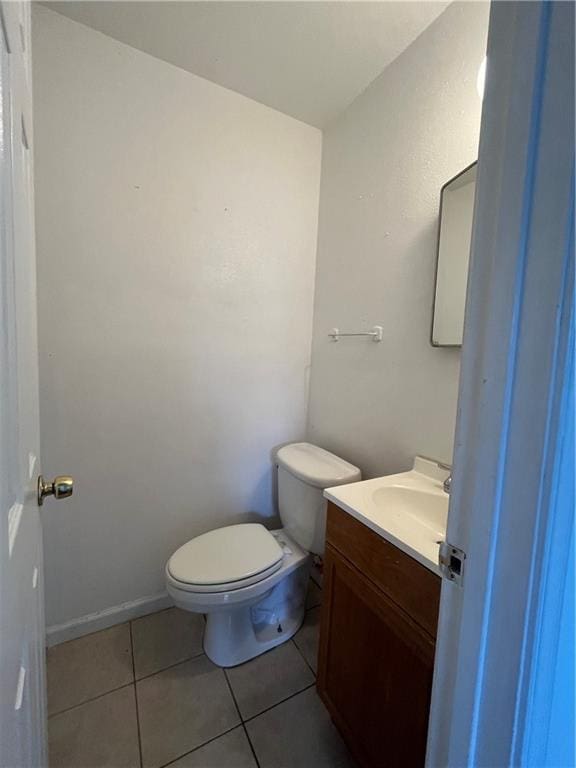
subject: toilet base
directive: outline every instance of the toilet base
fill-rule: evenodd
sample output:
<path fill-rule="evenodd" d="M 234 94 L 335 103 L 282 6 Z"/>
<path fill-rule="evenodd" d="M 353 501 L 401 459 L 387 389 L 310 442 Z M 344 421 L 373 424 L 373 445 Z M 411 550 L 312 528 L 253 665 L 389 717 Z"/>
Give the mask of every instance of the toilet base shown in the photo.
<path fill-rule="evenodd" d="M 284 578 L 257 601 L 250 605 L 242 605 L 206 614 L 206 625 L 204 637 L 204 652 L 217 665 L 223 667 L 232 667 L 243 663 L 287 641 L 298 631 L 304 619 L 306 595 L 309 577 L 309 564 L 306 562 Z"/>

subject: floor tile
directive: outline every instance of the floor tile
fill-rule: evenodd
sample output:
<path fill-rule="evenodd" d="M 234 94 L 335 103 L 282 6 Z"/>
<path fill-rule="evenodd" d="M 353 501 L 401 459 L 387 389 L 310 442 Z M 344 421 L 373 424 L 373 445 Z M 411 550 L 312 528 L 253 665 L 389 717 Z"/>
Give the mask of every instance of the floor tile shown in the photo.
<path fill-rule="evenodd" d="M 47 654 L 48 712 L 53 714 L 125 685 L 133 681 L 132 657 L 129 624 L 123 624 L 49 648 Z"/>
<path fill-rule="evenodd" d="M 243 727 L 239 727 L 220 737 L 171 764 L 169 768 L 258 768 Z"/>
<path fill-rule="evenodd" d="M 243 718 L 248 719 L 310 685 L 314 682 L 314 676 L 292 643 L 287 642 L 260 656 L 239 666 L 226 670 L 237 703 Z"/>
<path fill-rule="evenodd" d="M 50 718 L 48 726 L 49 738 L 49 756 L 50 768 L 139 768 L 139 753 L 135 693 L 133 684 L 125 687 Z"/>
<path fill-rule="evenodd" d="M 204 655 L 173 667 L 136 683 L 138 702 L 143 763 L 144 768 L 157 768 L 181 756 L 240 723 L 235 705 L 222 670 L 211 663 Z"/>
<path fill-rule="evenodd" d="M 306 602 L 306 610 L 316 607 L 321 605 L 322 599 L 322 591 L 314 581 L 310 579 L 307 593 Z"/>
<path fill-rule="evenodd" d="M 343 742 L 315 690 L 311 688 L 269 710 L 245 725 L 261 768 L 352 768 L 354 764 Z"/>
<path fill-rule="evenodd" d="M 205 624 L 203 616 L 176 608 L 171 608 L 166 610 L 132 621 L 132 639 L 134 647 L 134 664 L 137 679 L 160 671 L 168 667 L 203 653 L 202 643 Z"/>
<path fill-rule="evenodd" d="M 318 651 L 321 607 L 310 609 L 305 615 L 304 623 L 293 639 L 298 648 L 312 669 L 317 672 Z"/>

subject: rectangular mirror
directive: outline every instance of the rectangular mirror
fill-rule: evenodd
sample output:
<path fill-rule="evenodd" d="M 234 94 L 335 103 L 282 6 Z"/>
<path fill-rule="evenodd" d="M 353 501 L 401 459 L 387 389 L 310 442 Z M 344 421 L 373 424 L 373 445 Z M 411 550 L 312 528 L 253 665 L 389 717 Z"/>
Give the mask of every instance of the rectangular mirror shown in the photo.
<path fill-rule="evenodd" d="M 477 162 L 475 162 L 444 185 L 441 191 L 439 233 L 438 242 L 435 290 L 432 323 L 431 342 L 433 346 L 462 346 L 463 327 L 475 191 Z"/>

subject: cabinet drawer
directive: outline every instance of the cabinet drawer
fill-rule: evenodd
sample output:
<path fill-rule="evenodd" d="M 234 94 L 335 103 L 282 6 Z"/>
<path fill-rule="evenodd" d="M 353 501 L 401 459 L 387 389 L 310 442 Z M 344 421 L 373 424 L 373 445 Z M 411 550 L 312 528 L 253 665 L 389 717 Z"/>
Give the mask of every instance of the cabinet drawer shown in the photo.
<path fill-rule="evenodd" d="M 327 542 L 345 557 L 432 636 L 436 637 L 440 595 L 440 577 L 384 539 L 369 528 L 329 501 L 327 521 Z"/>

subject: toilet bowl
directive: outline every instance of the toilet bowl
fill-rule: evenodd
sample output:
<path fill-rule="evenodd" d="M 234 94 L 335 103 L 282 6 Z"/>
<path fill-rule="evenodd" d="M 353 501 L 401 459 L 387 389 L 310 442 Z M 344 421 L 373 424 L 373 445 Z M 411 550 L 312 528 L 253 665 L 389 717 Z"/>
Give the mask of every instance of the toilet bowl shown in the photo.
<path fill-rule="evenodd" d="M 207 615 L 203 650 L 216 665 L 228 667 L 242 663 L 284 642 L 294 635 L 303 622 L 312 553 L 323 554 L 326 504 L 323 495 L 323 488 L 361 480 L 360 470 L 334 455 L 308 443 L 297 443 L 282 447 L 277 453 L 279 513 L 285 527 L 270 532 L 262 524 L 250 523 L 228 526 L 210 531 L 188 541 L 173 554 L 166 566 L 166 589 L 178 608 Z"/>
<path fill-rule="evenodd" d="M 234 536 L 239 536 L 242 546 L 249 546 L 252 533 L 259 541 L 267 535 L 278 550 L 278 558 L 274 564 L 242 578 L 226 581 L 227 568 L 223 568 L 221 583 L 193 583 L 202 580 L 193 568 L 183 581 L 185 570 L 177 571 L 170 559 L 166 567 L 167 589 L 176 606 L 189 611 L 206 614 L 206 627 L 204 637 L 204 651 L 215 664 L 224 667 L 234 666 L 250 659 L 290 638 L 299 628 L 303 619 L 309 572 L 310 556 L 288 537 L 283 529 L 269 532 L 262 525 L 244 524 L 220 529 L 204 535 L 212 538 L 207 544 L 201 536 L 191 541 L 202 547 L 206 543 L 209 550 L 218 546 L 221 538 L 220 560 L 232 555 L 230 543 Z"/>

